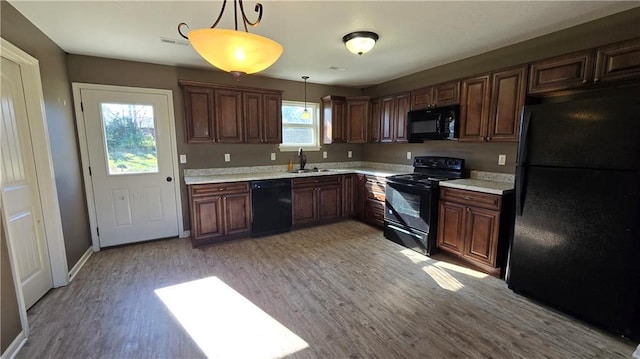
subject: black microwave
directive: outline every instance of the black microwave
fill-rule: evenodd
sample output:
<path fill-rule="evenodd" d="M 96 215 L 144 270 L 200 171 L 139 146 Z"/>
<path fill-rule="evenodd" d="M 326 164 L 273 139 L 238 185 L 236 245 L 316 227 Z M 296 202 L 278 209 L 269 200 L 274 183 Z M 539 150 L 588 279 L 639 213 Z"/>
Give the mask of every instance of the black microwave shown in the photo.
<path fill-rule="evenodd" d="M 458 138 L 458 126 L 459 104 L 450 106 L 426 109 L 408 111 L 407 124 L 408 141 L 412 143 L 418 143 L 427 140 L 449 140 Z"/>

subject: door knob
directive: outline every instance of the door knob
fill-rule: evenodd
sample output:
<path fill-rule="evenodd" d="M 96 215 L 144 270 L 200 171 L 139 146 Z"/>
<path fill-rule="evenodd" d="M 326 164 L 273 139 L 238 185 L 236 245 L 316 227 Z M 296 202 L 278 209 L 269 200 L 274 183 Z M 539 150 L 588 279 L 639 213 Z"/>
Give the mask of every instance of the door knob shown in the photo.
<path fill-rule="evenodd" d="M 172 177 L 167 177 L 166 180 L 167 182 L 171 182 L 172 181 Z"/>

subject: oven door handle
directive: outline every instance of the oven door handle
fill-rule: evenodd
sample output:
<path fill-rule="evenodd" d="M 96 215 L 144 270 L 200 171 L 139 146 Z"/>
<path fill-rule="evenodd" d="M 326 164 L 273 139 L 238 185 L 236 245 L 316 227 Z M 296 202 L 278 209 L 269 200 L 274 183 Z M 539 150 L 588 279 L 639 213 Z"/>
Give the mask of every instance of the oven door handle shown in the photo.
<path fill-rule="evenodd" d="M 414 189 L 419 190 L 429 190 L 433 187 L 429 186 L 419 185 L 415 185 L 406 183 L 395 182 L 391 180 L 387 180 L 387 185 L 393 185 L 396 187 L 402 187 Z"/>
<path fill-rule="evenodd" d="M 396 226 L 392 224 L 387 224 L 389 228 L 406 234 L 417 238 L 420 238 L 420 236 L 414 233 L 408 231 L 402 228 Z"/>

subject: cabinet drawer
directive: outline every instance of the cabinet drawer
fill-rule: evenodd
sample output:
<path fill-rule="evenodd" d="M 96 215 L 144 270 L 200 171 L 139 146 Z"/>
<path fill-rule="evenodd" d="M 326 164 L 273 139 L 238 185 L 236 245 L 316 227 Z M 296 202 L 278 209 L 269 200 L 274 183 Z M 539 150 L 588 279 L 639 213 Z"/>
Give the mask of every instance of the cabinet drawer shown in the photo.
<path fill-rule="evenodd" d="M 317 176 L 298 178 L 294 178 L 292 181 L 292 188 L 310 187 L 314 187 L 328 185 L 340 185 L 341 181 L 340 180 L 340 176 L 334 175 L 327 176 Z"/>
<path fill-rule="evenodd" d="M 374 200 L 367 200 L 365 204 L 365 209 L 364 207 L 365 215 L 365 221 L 371 224 L 381 227 L 384 225 L 384 204 Z"/>
<path fill-rule="evenodd" d="M 227 183 L 208 184 L 194 185 L 190 185 L 190 192 L 193 197 L 208 196 L 217 194 L 240 193 L 249 193 L 250 189 L 249 182 L 231 182 Z"/>
<path fill-rule="evenodd" d="M 500 211 L 502 196 L 498 195 L 490 194 L 479 192 L 448 188 L 441 188 L 441 200 L 452 202 L 478 207 Z"/>

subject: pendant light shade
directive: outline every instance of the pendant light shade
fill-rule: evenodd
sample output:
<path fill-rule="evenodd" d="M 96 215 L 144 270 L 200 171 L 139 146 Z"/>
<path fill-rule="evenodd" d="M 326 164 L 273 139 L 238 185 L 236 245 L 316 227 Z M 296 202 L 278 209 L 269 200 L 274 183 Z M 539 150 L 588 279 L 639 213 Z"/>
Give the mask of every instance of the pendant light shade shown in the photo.
<path fill-rule="evenodd" d="M 342 39 L 346 46 L 349 51 L 355 54 L 361 55 L 371 50 L 374 46 L 379 37 L 376 33 L 367 31 L 360 31 L 358 32 L 353 32 L 346 35 Z"/>
<path fill-rule="evenodd" d="M 199 55 L 214 66 L 224 71 L 232 73 L 250 74 L 259 72 L 269 67 L 276 62 L 283 52 L 283 47 L 278 43 L 272 40 L 262 36 L 245 32 L 226 29 L 199 29 L 190 31 L 187 35 L 190 42 Z"/>
<path fill-rule="evenodd" d="M 214 66 L 233 75 L 238 79 L 243 75 L 259 72 L 267 68 L 277 61 L 283 52 L 283 46 L 268 38 L 248 32 L 247 25 L 254 27 L 260 23 L 262 16 L 262 6 L 259 2 L 255 7 L 258 17 L 255 22 L 250 22 L 245 14 L 242 0 L 234 0 L 235 30 L 229 29 L 215 29 L 225 10 L 227 1 L 225 0 L 217 19 L 210 28 L 199 29 L 188 31 L 186 35 L 182 31 L 182 27 L 189 27 L 184 23 L 180 23 L 177 30 L 181 36 L 189 41 L 198 54 Z M 240 16 L 245 31 L 238 31 L 238 5 L 240 10 Z"/>
<path fill-rule="evenodd" d="M 303 112 L 301 115 L 301 119 L 302 119 L 306 120 L 311 119 L 311 115 L 309 111 L 307 109 L 307 93 L 306 89 L 307 89 L 306 83 L 309 76 L 302 76 L 302 78 L 304 81 L 304 101 L 305 105 L 303 106 L 305 107 Z"/>

